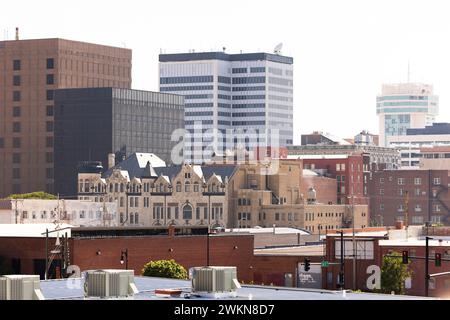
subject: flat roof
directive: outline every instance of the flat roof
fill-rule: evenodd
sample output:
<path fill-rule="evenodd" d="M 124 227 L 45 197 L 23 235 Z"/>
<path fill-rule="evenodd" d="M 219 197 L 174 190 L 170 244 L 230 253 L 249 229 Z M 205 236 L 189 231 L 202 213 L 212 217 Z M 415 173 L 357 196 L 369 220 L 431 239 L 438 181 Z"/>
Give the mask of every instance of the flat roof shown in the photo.
<path fill-rule="evenodd" d="M 310 235 L 311 233 L 302 229 L 291 228 L 285 227 L 277 227 L 273 228 L 267 227 L 269 228 L 264 228 L 260 227 L 262 228 L 240 228 L 226 229 L 226 232 L 233 233 L 240 233 L 261 234 L 293 234 Z M 275 228 L 275 233 L 274 231 Z"/>
<path fill-rule="evenodd" d="M 356 293 L 346 292 L 344 296 L 343 291 L 336 291 L 317 289 L 307 289 L 269 286 L 242 285 L 242 288 L 238 289 L 236 298 L 221 298 L 221 300 L 307 300 L 413 300 L 426 299 L 422 297 L 400 295 L 392 295 L 365 293 Z M 139 291 L 133 298 L 135 300 L 185 300 L 187 297 L 190 300 L 211 300 L 212 298 L 196 296 L 195 294 L 191 294 L 191 281 L 187 280 L 181 280 L 149 277 L 135 276 L 135 284 Z M 40 281 L 41 290 L 46 300 L 62 300 L 66 299 L 75 300 L 84 300 L 84 280 L 80 278 L 72 278 L 68 279 Z M 155 289 L 170 289 L 182 289 L 182 293 L 180 297 L 171 297 L 167 298 L 156 296 Z M 434 300 L 434 298 L 427 298 Z"/>
<path fill-rule="evenodd" d="M 49 232 L 56 230 L 56 224 L 52 223 L 46 224 L 0 224 L 0 237 L 25 237 L 40 238 L 45 236 L 46 228 Z M 59 236 L 61 236 L 67 232 L 69 238 L 71 235 L 71 230 L 75 226 L 67 224 L 60 224 L 58 229 L 69 228 L 61 231 Z M 49 233 L 49 237 L 56 237 L 58 232 Z"/>
<path fill-rule="evenodd" d="M 324 249 L 325 245 L 308 245 L 304 246 L 286 247 L 271 248 L 257 249 L 254 250 L 254 255 L 271 256 L 324 256 Z"/>
<path fill-rule="evenodd" d="M 396 246 L 405 247 L 414 246 L 423 247 L 427 244 L 426 243 L 424 236 L 419 238 L 398 239 L 390 240 L 380 240 L 379 243 L 380 246 Z M 434 247 L 439 246 L 446 247 L 450 247 L 450 239 L 447 237 L 441 237 L 442 242 L 441 240 L 440 242 L 439 237 L 433 237 L 433 239 L 429 241 L 429 246 L 433 246 Z"/>
<path fill-rule="evenodd" d="M 289 64 L 293 64 L 293 58 L 291 57 L 275 54 L 261 52 L 257 53 L 229 54 L 222 52 L 199 52 L 197 53 L 194 52 L 190 53 L 184 53 L 162 54 L 159 55 L 159 62 L 183 62 L 187 61 L 210 60 L 237 61 L 251 61 L 266 60 L 280 63 Z"/>

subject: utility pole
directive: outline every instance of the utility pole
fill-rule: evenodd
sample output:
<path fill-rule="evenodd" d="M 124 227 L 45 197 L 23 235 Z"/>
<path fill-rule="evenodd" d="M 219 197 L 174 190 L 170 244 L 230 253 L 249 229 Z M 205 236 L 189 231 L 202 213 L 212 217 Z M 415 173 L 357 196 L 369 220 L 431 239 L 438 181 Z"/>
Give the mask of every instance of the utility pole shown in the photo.
<path fill-rule="evenodd" d="M 344 270 L 344 262 L 345 264 L 344 257 L 344 242 L 343 231 L 338 231 L 339 234 L 340 232 L 340 247 L 341 251 L 340 258 L 340 263 L 339 282 L 340 288 L 342 291 L 345 287 Z"/>
<path fill-rule="evenodd" d="M 354 195 L 352 195 L 352 236 L 353 256 L 352 276 L 353 284 L 353 289 L 356 290 L 356 258 L 357 252 L 356 248 L 355 235 L 355 221 L 354 202 Z"/>
<path fill-rule="evenodd" d="M 425 241 L 426 239 L 425 258 L 425 297 L 428 297 L 429 293 L 429 278 L 430 280 L 429 273 L 429 239 L 431 239 L 430 237 L 426 236 Z"/>

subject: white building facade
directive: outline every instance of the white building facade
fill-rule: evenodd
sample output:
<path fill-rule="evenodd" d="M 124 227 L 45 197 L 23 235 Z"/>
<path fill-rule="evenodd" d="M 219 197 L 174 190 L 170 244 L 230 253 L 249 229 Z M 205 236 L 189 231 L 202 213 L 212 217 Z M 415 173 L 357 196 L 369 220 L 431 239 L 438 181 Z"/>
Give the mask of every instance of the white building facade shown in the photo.
<path fill-rule="evenodd" d="M 73 226 L 88 227 L 107 227 L 119 226 L 119 218 L 117 212 L 117 202 L 109 202 L 97 203 L 92 201 L 76 200 L 51 200 L 29 199 L 0 200 L 0 223 L 5 224 L 33 224 L 56 223 L 65 223 Z"/>
<path fill-rule="evenodd" d="M 191 163 L 200 163 L 210 159 L 206 154 L 221 153 L 227 149 L 233 150 L 240 142 L 249 150 L 259 146 L 292 146 L 293 134 L 293 58 L 274 54 L 260 53 L 238 54 L 227 54 L 223 52 L 204 52 L 200 53 L 165 54 L 159 55 L 160 91 L 183 95 L 185 99 L 185 129 L 190 133 L 185 137 L 184 160 Z M 277 141 L 267 137 L 278 137 Z M 235 139 L 234 134 L 242 134 Z"/>
<path fill-rule="evenodd" d="M 407 129 L 414 128 L 423 128 L 430 125 L 434 122 L 439 111 L 439 99 L 437 95 L 434 95 L 432 85 L 417 83 L 400 83 L 398 84 L 386 84 L 382 86 L 382 93 L 377 96 L 376 112 L 379 117 L 379 140 L 380 146 L 389 147 L 388 139 L 395 140 L 395 137 L 406 135 Z"/>

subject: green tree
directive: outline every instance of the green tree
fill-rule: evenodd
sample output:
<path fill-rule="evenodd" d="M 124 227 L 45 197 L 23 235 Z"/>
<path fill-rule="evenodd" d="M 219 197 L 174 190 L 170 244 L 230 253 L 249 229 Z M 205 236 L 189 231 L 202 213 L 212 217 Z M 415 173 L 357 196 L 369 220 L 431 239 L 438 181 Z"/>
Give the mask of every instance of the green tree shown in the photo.
<path fill-rule="evenodd" d="M 167 278 L 184 279 L 188 279 L 188 275 L 186 269 L 181 265 L 175 262 L 172 258 L 171 260 L 163 260 L 151 261 L 144 265 L 144 267 L 142 270 L 142 276 L 160 277 Z"/>
<path fill-rule="evenodd" d="M 397 294 L 405 294 L 405 280 L 410 277 L 412 273 L 409 269 L 409 264 L 402 264 L 402 256 L 399 252 L 394 252 L 389 256 L 384 256 L 381 271 L 381 292 L 390 294 L 393 290 Z"/>
<path fill-rule="evenodd" d="M 53 200 L 57 199 L 57 197 L 51 194 L 46 193 L 42 191 L 37 191 L 39 192 L 35 192 L 24 194 L 13 194 L 7 197 L 7 199 L 38 199 L 49 200 Z"/>

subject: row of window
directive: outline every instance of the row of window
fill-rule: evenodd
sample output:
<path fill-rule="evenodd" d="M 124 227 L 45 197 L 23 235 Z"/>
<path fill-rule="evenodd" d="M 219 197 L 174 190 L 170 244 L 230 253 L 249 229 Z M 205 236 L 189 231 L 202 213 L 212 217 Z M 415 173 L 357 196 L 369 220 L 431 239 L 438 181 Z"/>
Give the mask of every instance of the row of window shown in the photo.
<path fill-rule="evenodd" d="M 439 177 L 434 177 L 433 180 L 433 185 L 441 185 L 441 178 Z M 406 178 L 397 178 L 397 184 L 400 185 L 405 185 L 406 183 Z M 422 178 L 414 178 L 413 181 L 414 185 L 422 185 Z M 385 182 L 385 178 L 380 178 L 379 180 L 380 184 L 383 184 Z M 387 179 L 391 182 L 393 181 L 393 177 L 392 176 Z"/>
<path fill-rule="evenodd" d="M 21 69 L 21 60 L 17 59 L 14 59 L 12 65 L 13 63 L 13 70 L 16 71 L 20 71 Z M 46 61 L 46 68 L 49 69 L 54 69 L 54 58 L 47 58 Z"/>
<path fill-rule="evenodd" d="M 79 218 L 80 219 L 91 219 L 89 220 L 98 219 L 102 219 L 103 213 L 102 211 L 97 211 L 95 212 L 91 210 L 87 213 L 85 210 L 75 211 L 75 210 L 68 214 L 66 210 L 62 214 L 61 218 L 70 220 Z M 28 211 L 22 211 L 21 215 L 23 219 L 45 219 L 56 218 L 56 212 L 52 211 L 48 211 L 48 212 L 44 210 L 39 212 L 32 211 L 30 216 Z M 115 218 L 116 214 L 112 212 L 112 217 Z"/>
<path fill-rule="evenodd" d="M 12 140 L 12 148 L 21 148 L 21 138 L 19 137 L 13 137 Z M 53 138 L 51 137 L 46 137 L 46 147 L 53 147 Z M 4 148 L 5 146 L 5 139 L 2 137 L 0 137 L 0 149 Z M 49 125 L 47 128 L 47 129 L 51 128 L 52 130 L 46 132 L 50 132 L 53 131 L 53 122 L 50 127 Z"/>
<path fill-rule="evenodd" d="M 314 221 L 316 216 L 318 217 L 316 218 L 328 217 L 337 218 L 341 218 L 343 217 L 343 213 L 325 213 L 321 212 L 319 213 L 305 213 L 305 221 Z M 364 212 L 363 214 L 365 214 Z"/>
<path fill-rule="evenodd" d="M 208 220 L 208 207 L 204 206 L 197 206 L 195 209 L 195 220 Z M 185 204 L 182 209 L 182 220 L 193 220 L 193 207 L 189 204 Z M 223 220 L 223 206 L 211 206 L 211 219 Z M 153 219 L 156 220 L 164 219 L 164 206 L 154 206 L 153 209 Z M 172 219 L 172 211 L 173 213 L 173 219 L 179 219 L 179 207 L 171 206 L 167 206 L 167 219 Z"/>
<path fill-rule="evenodd" d="M 21 91 L 16 91 L 18 90 L 14 91 L 13 90 L 13 95 L 12 100 L 15 102 L 20 102 L 22 98 L 21 95 Z M 46 99 L 47 101 L 51 101 L 54 100 L 54 90 L 46 90 Z"/>
<path fill-rule="evenodd" d="M 442 209 L 441 205 L 437 204 L 436 204 L 432 206 L 433 213 L 434 212 L 441 212 L 442 210 Z M 397 211 L 399 212 L 403 212 L 407 209 L 406 208 L 404 204 L 398 204 L 397 207 Z M 422 212 L 422 206 L 419 204 L 414 204 L 414 211 L 417 212 Z M 385 210 L 385 204 L 381 203 L 379 207 L 381 212 Z"/>

